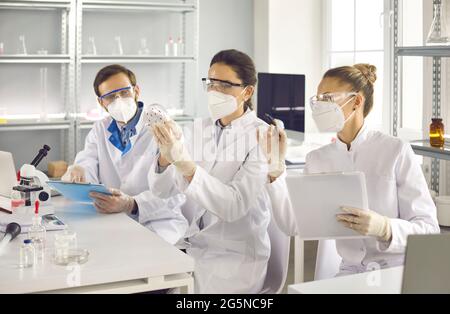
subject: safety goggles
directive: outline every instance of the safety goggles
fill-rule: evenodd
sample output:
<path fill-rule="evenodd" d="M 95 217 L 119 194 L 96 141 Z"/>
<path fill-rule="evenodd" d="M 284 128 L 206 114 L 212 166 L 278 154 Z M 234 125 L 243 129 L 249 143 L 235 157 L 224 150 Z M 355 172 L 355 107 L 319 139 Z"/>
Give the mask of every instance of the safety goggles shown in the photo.
<path fill-rule="evenodd" d="M 203 86 L 205 91 L 215 90 L 221 92 L 227 92 L 231 90 L 233 88 L 244 88 L 247 86 L 244 84 L 234 83 L 229 81 L 216 79 L 202 78 Z"/>
<path fill-rule="evenodd" d="M 327 102 L 331 103 L 335 103 L 341 105 L 345 100 L 349 100 L 350 97 L 354 97 L 359 93 L 355 92 L 337 92 L 335 93 L 329 93 L 321 94 L 314 96 L 310 98 L 310 105 L 312 109 L 315 109 L 319 103 Z"/>
<path fill-rule="evenodd" d="M 128 86 L 123 88 L 117 89 L 107 93 L 107 94 L 100 96 L 99 99 L 101 101 L 106 105 L 107 105 L 113 102 L 116 98 L 120 97 L 121 98 L 133 98 L 134 96 L 134 89 L 132 86 Z"/>

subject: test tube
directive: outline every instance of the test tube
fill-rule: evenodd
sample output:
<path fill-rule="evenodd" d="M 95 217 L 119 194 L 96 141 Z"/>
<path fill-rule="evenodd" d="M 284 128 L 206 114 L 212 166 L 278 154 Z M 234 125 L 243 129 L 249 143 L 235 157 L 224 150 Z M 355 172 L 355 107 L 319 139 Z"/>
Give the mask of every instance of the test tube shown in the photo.
<path fill-rule="evenodd" d="M 120 36 L 116 36 L 115 38 L 116 44 L 117 54 L 119 55 L 123 55 L 123 49 Z"/>
<path fill-rule="evenodd" d="M 22 35 L 20 37 L 19 35 L 20 47 L 19 54 L 24 55 L 28 54 L 27 53 L 27 51 L 25 41 L 25 37 L 26 36 Z"/>

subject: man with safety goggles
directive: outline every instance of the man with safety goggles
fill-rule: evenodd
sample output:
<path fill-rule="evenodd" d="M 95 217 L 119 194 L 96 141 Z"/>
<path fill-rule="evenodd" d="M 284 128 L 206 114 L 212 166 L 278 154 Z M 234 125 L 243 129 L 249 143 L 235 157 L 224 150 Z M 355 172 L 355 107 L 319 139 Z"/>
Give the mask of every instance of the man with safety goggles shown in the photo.
<path fill-rule="evenodd" d="M 154 197 L 149 189 L 147 175 L 158 151 L 158 147 L 147 127 L 143 112 L 148 108 L 139 100 L 140 90 L 133 72 L 121 65 L 110 65 L 100 70 L 94 81 L 94 89 L 97 96 L 98 103 L 109 113 L 109 117 L 97 122 L 87 136 L 84 149 L 78 153 L 74 163 L 61 179 L 65 181 L 81 183 L 86 182 L 103 184 L 111 189 L 111 195 L 91 193 L 94 205 L 98 212 L 105 214 L 123 212 L 127 213 L 171 243 L 176 243 L 184 234 L 188 223 L 181 214 L 180 207 L 185 198 L 181 195 L 165 200 Z"/>

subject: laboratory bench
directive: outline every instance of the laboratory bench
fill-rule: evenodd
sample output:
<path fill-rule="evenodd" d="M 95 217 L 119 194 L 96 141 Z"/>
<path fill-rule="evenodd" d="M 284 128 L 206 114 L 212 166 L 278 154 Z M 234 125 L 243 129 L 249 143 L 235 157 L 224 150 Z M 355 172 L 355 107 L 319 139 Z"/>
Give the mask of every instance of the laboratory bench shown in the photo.
<path fill-rule="evenodd" d="M 94 209 L 90 206 L 71 203 L 62 197 L 54 197 L 50 207 L 42 207 L 43 213 L 53 212 L 66 224 L 71 231 L 75 231 L 77 236 L 78 248 L 87 249 L 89 253 L 88 261 L 83 264 L 70 264 L 66 266 L 57 265 L 53 262 L 54 240 L 55 234 L 61 231 L 47 231 L 45 252 L 44 259 L 39 261 L 33 268 L 19 268 L 19 248 L 27 235 L 21 234 L 9 244 L 0 260 L 0 293 L 135 293 L 180 287 L 182 292 L 193 293 L 194 285 L 193 275 L 194 267 L 193 259 L 159 237 L 154 233 L 123 213 L 106 215 L 96 213 Z"/>

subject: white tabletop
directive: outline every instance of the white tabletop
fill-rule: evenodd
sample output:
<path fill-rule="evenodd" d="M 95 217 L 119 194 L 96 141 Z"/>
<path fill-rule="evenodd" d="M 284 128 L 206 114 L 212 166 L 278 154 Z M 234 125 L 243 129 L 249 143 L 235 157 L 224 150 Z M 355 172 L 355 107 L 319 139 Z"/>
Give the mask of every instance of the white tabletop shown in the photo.
<path fill-rule="evenodd" d="M 32 268 L 20 269 L 18 265 L 19 259 L 19 247 L 27 235 L 20 235 L 7 246 L 5 254 L 0 258 L 0 293 L 27 293 L 71 288 L 74 283 L 86 286 L 137 279 L 156 277 L 174 274 L 188 273 L 194 271 L 194 263 L 193 259 L 160 238 L 152 232 L 124 214 L 101 215 L 91 210 L 73 212 L 73 205 L 60 197 L 52 199 L 55 209 L 55 214 L 77 233 L 78 247 L 87 249 L 90 253 L 89 260 L 78 268 L 71 266 L 59 266 L 52 262 L 54 235 L 57 231 L 47 231 L 47 244 L 44 262 Z"/>
<path fill-rule="evenodd" d="M 400 294 L 402 281 L 403 267 L 395 267 L 378 271 L 338 277 L 331 279 L 316 281 L 293 285 L 288 286 L 288 293 L 291 294 Z"/>

